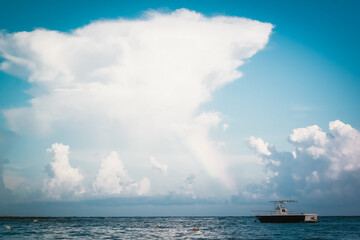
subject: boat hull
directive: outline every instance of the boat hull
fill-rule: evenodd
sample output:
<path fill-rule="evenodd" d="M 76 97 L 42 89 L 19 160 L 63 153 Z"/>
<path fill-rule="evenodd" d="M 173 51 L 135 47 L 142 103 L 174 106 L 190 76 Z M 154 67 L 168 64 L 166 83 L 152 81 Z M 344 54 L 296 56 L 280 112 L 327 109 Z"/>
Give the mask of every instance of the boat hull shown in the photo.
<path fill-rule="evenodd" d="M 262 223 L 314 223 L 318 222 L 317 218 L 317 214 L 287 214 L 281 215 L 274 214 L 270 215 L 256 215 L 256 218 Z"/>

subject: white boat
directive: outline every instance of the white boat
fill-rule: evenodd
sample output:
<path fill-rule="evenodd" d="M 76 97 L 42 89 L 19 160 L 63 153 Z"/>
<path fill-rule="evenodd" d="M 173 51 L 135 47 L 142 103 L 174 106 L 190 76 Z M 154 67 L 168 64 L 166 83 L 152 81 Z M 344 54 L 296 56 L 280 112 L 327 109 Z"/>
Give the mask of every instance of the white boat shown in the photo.
<path fill-rule="evenodd" d="M 256 214 L 255 217 L 262 223 L 314 223 L 318 222 L 318 214 L 302 214 L 304 213 L 299 214 L 294 212 L 288 212 L 287 206 L 287 202 L 288 203 L 298 202 L 294 200 L 282 200 L 278 201 L 271 201 L 274 205 L 274 210 L 269 213 L 263 214 Z"/>

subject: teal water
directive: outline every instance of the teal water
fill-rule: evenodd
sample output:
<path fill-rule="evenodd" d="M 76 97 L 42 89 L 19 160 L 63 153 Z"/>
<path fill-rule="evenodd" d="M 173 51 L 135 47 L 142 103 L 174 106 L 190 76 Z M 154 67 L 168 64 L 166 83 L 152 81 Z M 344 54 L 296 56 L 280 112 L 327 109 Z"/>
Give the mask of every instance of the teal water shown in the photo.
<path fill-rule="evenodd" d="M 32 219 L 0 219 L 0 239 L 360 239 L 360 217 L 319 217 L 321 222 L 317 223 L 305 223 L 285 224 L 263 223 L 255 222 L 255 217 L 109 217 L 93 217 L 89 218 L 75 217 L 67 218 L 39 219 L 38 223 L 34 223 Z M 11 226 L 12 230 L 4 230 L 7 225 Z M 193 227 L 198 227 L 200 231 L 193 231 Z"/>

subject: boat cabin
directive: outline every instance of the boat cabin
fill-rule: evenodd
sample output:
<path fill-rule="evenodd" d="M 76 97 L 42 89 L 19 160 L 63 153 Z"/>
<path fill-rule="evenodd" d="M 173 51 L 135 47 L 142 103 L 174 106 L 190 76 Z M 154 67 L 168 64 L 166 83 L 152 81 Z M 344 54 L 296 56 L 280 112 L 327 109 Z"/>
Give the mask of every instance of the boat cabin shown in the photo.
<path fill-rule="evenodd" d="M 275 204 L 274 205 L 275 214 L 288 214 L 288 211 L 286 203 L 291 202 L 297 202 L 294 200 L 288 200 L 286 201 L 270 201 Z"/>

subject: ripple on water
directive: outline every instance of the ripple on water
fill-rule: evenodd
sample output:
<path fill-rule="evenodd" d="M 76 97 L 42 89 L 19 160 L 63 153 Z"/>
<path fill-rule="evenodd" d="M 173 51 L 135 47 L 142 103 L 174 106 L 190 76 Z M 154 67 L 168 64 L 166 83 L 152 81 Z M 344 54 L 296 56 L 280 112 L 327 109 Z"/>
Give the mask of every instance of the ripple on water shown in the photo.
<path fill-rule="evenodd" d="M 12 220 L 1 219 L 0 223 L 2 227 L 0 231 L 0 238 L 3 239 L 291 239 L 360 239 L 360 217 L 326 217 L 320 218 L 321 222 L 314 224 L 262 224 L 254 221 L 254 217 L 147 217 L 117 218 L 66 218 L 44 219 L 34 224 L 32 219 L 10 219 Z M 12 230 L 5 230 L 6 225 L 11 226 Z M 200 231 L 193 231 L 193 227 L 198 227 Z"/>

